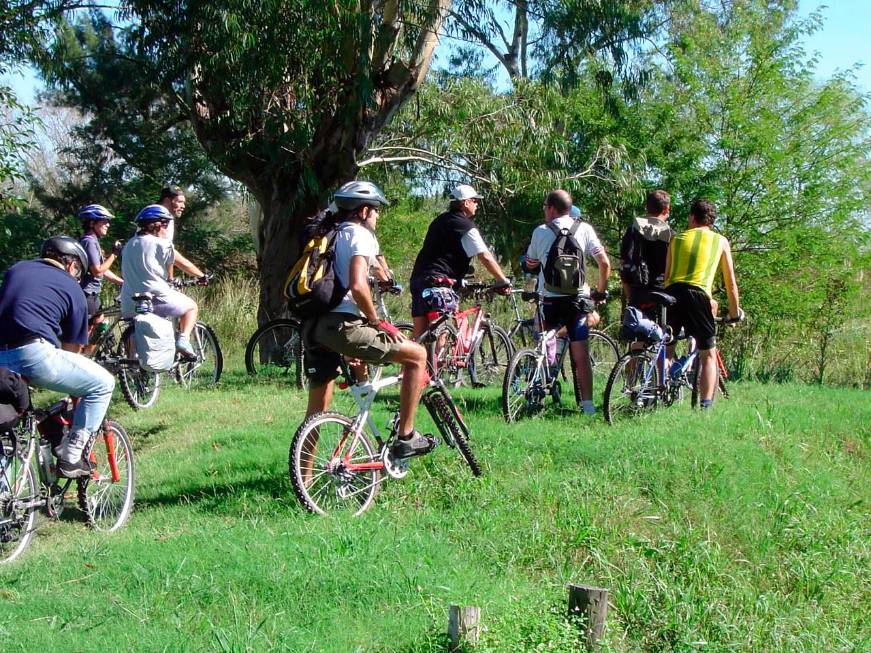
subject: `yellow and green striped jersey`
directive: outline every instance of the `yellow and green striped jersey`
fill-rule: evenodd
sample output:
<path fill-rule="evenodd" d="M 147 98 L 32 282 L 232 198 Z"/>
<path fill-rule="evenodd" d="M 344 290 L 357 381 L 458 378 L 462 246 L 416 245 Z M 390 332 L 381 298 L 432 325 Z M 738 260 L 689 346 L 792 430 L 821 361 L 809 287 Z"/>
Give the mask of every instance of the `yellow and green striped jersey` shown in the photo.
<path fill-rule="evenodd" d="M 724 237 L 709 229 L 703 228 L 692 228 L 674 237 L 671 242 L 671 260 L 665 284 L 682 283 L 691 285 L 703 289 L 710 297 L 714 279 L 726 241 Z"/>

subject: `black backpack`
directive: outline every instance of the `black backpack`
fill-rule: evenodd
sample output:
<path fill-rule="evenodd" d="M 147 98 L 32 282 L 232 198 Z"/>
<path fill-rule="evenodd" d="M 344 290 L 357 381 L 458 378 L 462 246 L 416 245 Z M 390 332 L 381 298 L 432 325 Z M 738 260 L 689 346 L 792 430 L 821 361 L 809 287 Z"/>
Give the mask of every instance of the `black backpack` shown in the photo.
<path fill-rule="evenodd" d="M 646 287 L 649 282 L 649 268 L 646 260 L 647 240 L 632 226 L 630 234 L 622 243 L 620 270 L 620 277 L 632 286 L 639 286 Z"/>
<path fill-rule="evenodd" d="M 575 236 L 582 222 L 578 218 L 569 229 L 559 228 L 552 221 L 546 225 L 555 235 L 555 239 L 549 250 L 543 271 L 545 290 L 558 294 L 575 295 L 584 284 L 586 280 L 584 254 Z"/>
<path fill-rule="evenodd" d="M 284 295 L 287 300 L 289 310 L 299 318 L 307 319 L 323 315 L 337 306 L 349 290 L 341 284 L 335 273 L 335 243 L 339 229 L 333 228 L 325 231 L 317 231 L 304 247 L 302 254 L 288 275 L 284 288 Z"/>

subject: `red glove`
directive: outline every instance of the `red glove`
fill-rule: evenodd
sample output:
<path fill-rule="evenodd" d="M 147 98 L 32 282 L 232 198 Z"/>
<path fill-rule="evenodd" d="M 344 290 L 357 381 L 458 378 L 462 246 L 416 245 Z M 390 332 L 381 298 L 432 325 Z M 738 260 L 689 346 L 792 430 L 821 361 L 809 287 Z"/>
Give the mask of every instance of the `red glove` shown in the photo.
<path fill-rule="evenodd" d="M 398 342 L 402 340 L 402 336 L 396 326 L 389 322 L 385 320 L 381 320 L 378 324 L 378 328 L 388 334 L 393 342 Z"/>

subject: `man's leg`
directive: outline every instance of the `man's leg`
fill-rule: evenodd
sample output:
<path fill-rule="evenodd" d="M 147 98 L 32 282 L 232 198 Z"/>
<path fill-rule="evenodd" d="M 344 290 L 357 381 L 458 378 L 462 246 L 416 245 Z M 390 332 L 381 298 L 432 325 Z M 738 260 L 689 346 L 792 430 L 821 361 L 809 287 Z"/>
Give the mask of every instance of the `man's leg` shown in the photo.
<path fill-rule="evenodd" d="M 426 350 L 420 345 L 410 341 L 403 341 L 399 350 L 389 356 L 390 360 L 401 364 L 403 374 L 400 392 L 400 406 L 398 432 L 401 437 L 409 435 L 414 431 L 414 421 L 424 378 L 426 366 Z"/>
<path fill-rule="evenodd" d="M 700 350 L 699 354 L 700 362 L 699 386 L 700 408 L 706 408 L 710 407 L 717 384 L 717 376 L 716 347 L 705 350 Z"/>
<path fill-rule="evenodd" d="M 588 340 L 571 342 L 570 346 L 575 365 L 575 369 L 581 394 L 582 404 L 582 408 L 585 413 L 590 414 L 596 412 L 592 402 L 593 389 L 592 386 L 592 367 L 589 353 Z"/>
<path fill-rule="evenodd" d="M 326 411 L 330 408 L 334 387 L 334 380 L 323 383 L 318 383 L 310 381 L 306 414 L 306 419 L 317 413 Z M 316 433 L 314 438 L 306 442 L 306 450 L 302 452 L 301 463 L 303 482 L 307 487 L 310 482 L 317 448 L 318 436 Z"/>

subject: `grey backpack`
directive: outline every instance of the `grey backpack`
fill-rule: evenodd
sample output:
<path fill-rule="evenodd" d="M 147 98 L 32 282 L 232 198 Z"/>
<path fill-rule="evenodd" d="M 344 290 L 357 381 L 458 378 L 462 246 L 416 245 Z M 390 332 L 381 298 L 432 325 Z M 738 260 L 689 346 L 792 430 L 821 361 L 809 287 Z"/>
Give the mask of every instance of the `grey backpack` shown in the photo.
<path fill-rule="evenodd" d="M 559 228 L 552 221 L 546 225 L 555 235 L 555 239 L 549 250 L 543 271 L 545 290 L 555 293 L 570 295 L 576 294 L 585 283 L 585 267 L 584 254 L 575 236 L 581 224 L 581 220 L 575 220 L 570 228 Z"/>

